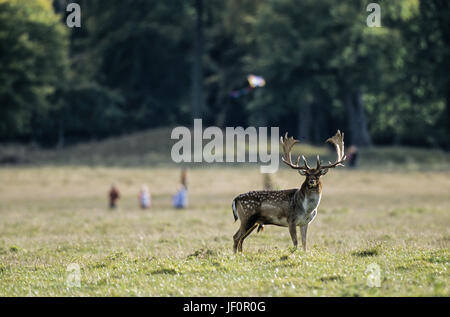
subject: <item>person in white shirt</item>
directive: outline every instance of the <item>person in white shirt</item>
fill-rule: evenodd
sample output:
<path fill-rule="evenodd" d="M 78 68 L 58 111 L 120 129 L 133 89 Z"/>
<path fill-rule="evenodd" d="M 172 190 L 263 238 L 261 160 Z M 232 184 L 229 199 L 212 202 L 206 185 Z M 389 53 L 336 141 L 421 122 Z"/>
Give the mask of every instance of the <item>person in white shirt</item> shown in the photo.
<path fill-rule="evenodd" d="M 140 206 L 142 209 L 146 209 L 150 207 L 151 205 L 151 196 L 147 185 L 143 184 L 145 185 L 142 185 L 139 195 L 139 202 Z"/>

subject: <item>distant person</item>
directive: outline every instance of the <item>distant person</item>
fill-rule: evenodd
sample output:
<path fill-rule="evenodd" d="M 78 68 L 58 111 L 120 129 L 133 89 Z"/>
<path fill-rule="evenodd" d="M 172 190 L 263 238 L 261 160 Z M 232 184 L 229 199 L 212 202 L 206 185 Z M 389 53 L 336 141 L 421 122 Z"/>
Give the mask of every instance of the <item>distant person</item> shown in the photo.
<path fill-rule="evenodd" d="M 146 209 L 150 207 L 151 205 L 151 196 L 147 185 L 143 184 L 145 185 L 142 185 L 139 195 L 139 202 L 141 209 Z"/>
<path fill-rule="evenodd" d="M 186 189 L 188 188 L 187 183 L 187 170 L 186 168 L 182 168 L 181 173 L 181 180 L 180 178 L 181 185 L 183 185 Z"/>
<path fill-rule="evenodd" d="M 271 174 L 265 173 L 263 177 L 263 186 L 264 190 L 272 190 L 273 188 L 272 180 L 270 175 Z"/>
<path fill-rule="evenodd" d="M 185 186 L 183 185 L 181 185 L 179 189 L 178 189 L 176 193 L 173 197 L 173 206 L 178 209 L 186 208 L 187 206 L 188 201 L 187 190 Z"/>
<path fill-rule="evenodd" d="M 354 145 L 351 145 L 348 150 L 347 153 L 347 158 L 349 162 L 349 167 L 354 168 L 356 169 L 359 152 L 358 148 Z"/>
<path fill-rule="evenodd" d="M 118 199 L 120 198 L 120 193 L 118 189 L 117 188 L 116 184 L 112 184 L 111 188 L 109 192 L 109 204 L 111 209 L 115 209 L 117 206 Z"/>

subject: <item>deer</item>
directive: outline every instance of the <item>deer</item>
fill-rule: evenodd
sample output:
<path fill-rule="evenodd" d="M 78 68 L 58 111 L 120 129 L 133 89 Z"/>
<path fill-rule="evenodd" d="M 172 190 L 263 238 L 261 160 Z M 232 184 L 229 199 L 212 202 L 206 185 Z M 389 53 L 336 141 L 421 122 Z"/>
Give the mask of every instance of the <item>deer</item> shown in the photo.
<path fill-rule="evenodd" d="M 303 249 L 306 252 L 306 242 L 308 226 L 316 217 L 322 194 L 322 184 L 320 178 L 327 173 L 329 169 L 344 166 L 343 162 L 347 159 L 344 153 L 344 134 L 339 131 L 333 136 L 325 141 L 333 145 L 336 151 L 337 157 L 336 162 L 323 165 L 318 154 L 315 168 L 310 167 L 304 155 L 298 156 L 295 164 L 291 158 L 292 147 L 300 141 L 289 137 L 287 131 L 284 137 L 280 137 L 280 144 L 283 150 L 282 161 L 301 175 L 306 177 L 300 188 L 281 190 L 274 190 L 252 191 L 238 195 L 232 202 L 232 209 L 235 222 L 240 219 L 240 227 L 233 237 L 234 242 L 233 249 L 234 253 L 242 251 L 243 241 L 258 227 L 258 232 L 263 230 L 265 225 L 274 225 L 288 228 L 295 250 L 297 250 L 298 241 L 297 236 L 297 225 L 300 229 Z M 299 164 L 301 156 L 304 165 Z"/>

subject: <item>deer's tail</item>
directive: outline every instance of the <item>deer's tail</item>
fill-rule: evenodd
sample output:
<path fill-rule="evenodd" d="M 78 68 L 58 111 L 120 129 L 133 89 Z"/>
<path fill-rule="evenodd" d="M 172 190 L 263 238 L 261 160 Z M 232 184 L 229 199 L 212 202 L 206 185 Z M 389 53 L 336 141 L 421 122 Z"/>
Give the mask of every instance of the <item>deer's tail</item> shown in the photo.
<path fill-rule="evenodd" d="M 232 207 L 233 215 L 236 222 L 238 219 L 238 215 L 236 207 L 236 199 L 234 199 L 232 203 Z"/>

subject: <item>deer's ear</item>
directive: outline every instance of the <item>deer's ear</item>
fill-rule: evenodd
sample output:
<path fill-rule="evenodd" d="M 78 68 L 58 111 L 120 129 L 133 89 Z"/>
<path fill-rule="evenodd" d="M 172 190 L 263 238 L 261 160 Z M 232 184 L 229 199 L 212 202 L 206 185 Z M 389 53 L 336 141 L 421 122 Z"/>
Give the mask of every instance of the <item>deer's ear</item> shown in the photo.
<path fill-rule="evenodd" d="M 322 176 L 326 174 L 327 173 L 329 169 L 324 169 L 320 171 L 320 175 Z"/>
<path fill-rule="evenodd" d="M 298 173 L 303 176 L 306 176 L 306 171 L 302 170 L 298 170 Z"/>

